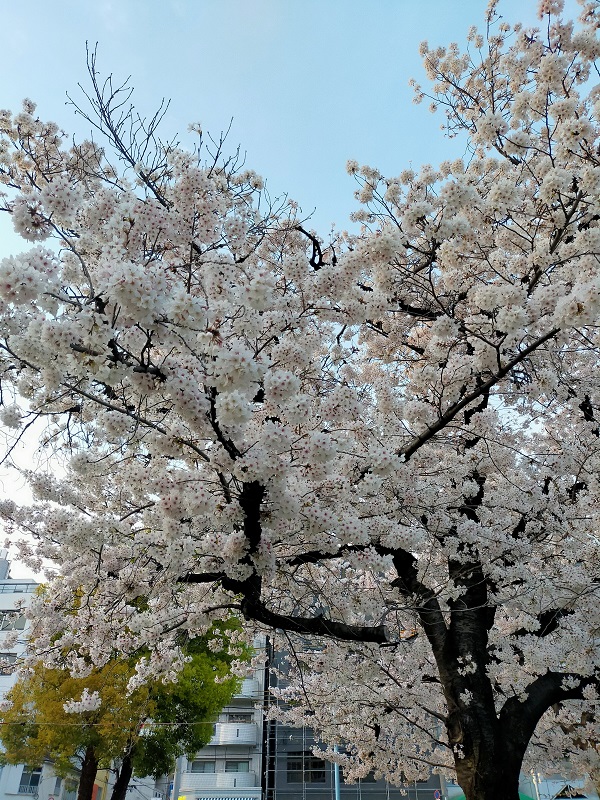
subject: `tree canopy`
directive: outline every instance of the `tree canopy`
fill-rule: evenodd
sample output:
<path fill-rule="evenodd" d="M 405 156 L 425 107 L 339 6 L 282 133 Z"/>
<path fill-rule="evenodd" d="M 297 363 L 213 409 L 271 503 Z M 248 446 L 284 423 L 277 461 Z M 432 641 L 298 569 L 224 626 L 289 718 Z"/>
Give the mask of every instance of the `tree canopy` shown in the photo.
<path fill-rule="evenodd" d="M 38 661 L 20 675 L 16 683 L 8 692 L 0 712 L 0 740 L 3 746 L 2 761 L 10 763 L 40 764 L 50 758 L 57 774 L 63 776 L 71 773 L 79 761 L 82 775 L 78 800 L 90 800 L 97 769 L 112 768 L 117 761 L 118 773 L 112 800 L 123 800 L 131 775 L 158 777 L 171 771 L 175 758 L 183 754 L 193 755 L 210 741 L 213 731 L 213 721 L 239 688 L 240 679 L 231 673 L 230 641 L 225 635 L 236 628 L 234 623 L 220 627 L 214 626 L 208 637 L 194 638 L 185 645 L 185 661 L 174 682 L 139 682 L 132 690 L 132 681 L 136 675 L 136 659 L 114 658 L 101 667 L 88 669 L 85 676 L 74 677 L 65 669 L 49 667 Z M 249 651 L 244 647 L 239 654 L 248 659 Z"/>
<path fill-rule="evenodd" d="M 109 767 L 112 760 L 122 755 L 139 735 L 139 730 L 150 709 L 150 685 L 140 686 L 132 696 L 127 697 L 127 685 L 132 673 L 132 666 L 125 661 L 109 663 L 103 667 L 92 671 L 86 678 L 74 678 L 67 671 L 48 667 L 39 662 L 20 678 L 7 693 L 0 716 L 0 737 L 4 749 L 2 760 L 6 763 L 22 763 L 38 765 L 50 757 L 57 774 L 64 777 L 73 771 L 74 763 L 82 760 L 88 747 L 93 748 L 99 767 Z M 78 702 L 82 707 L 76 714 L 69 709 Z M 102 703 L 96 707 L 96 696 L 102 692 Z"/>
<path fill-rule="evenodd" d="M 65 479 L 37 472 L 29 476 L 38 501 L 30 510 L 2 502 L 3 518 L 37 538 L 32 557 L 54 558 L 61 576 L 52 594 L 33 606 L 37 647 L 48 657 L 76 640 L 82 654 L 102 666 L 108 640 L 119 650 L 149 649 L 145 675 L 166 673 L 178 664 L 177 636 L 202 632 L 219 616 L 237 612 L 252 626 L 281 631 L 306 652 L 289 669 L 302 667 L 293 713 L 311 723 L 329 743 L 349 742 L 343 767 L 354 776 L 373 770 L 393 780 L 416 779 L 431 769 L 454 769 L 468 800 L 514 800 L 525 753 L 552 766 L 567 753 L 596 758 L 599 652 L 599 517 L 600 101 L 597 2 L 582 2 L 579 22 L 561 19 L 562 0 L 541 0 L 539 30 L 507 25 L 491 2 L 483 34 L 472 28 L 465 48 L 421 46 L 434 106 L 444 112 L 448 133 L 466 138 L 466 157 L 385 177 L 376 168 L 348 163 L 357 185 L 359 231 L 320 237 L 291 200 L 271 198 L 261 178 L 200 133 L 192 152 L 159 138 L 160 115 L 140 120 L 126 101 L 128 88 L 100 79 L 91 55 L 89 106 L 80 106 L 101 139 L 71 144 L 55 125 L 36 118 L 34 103 L 0 117 L 1 177 L 15 230 L 35 247 L 0 263 L 3 422 L 19 433 L 35 418 L 48 420 L 43 443 L 63 452 Z M 85 597 L 75 617 L 63 621 L 76 591 Z"/>

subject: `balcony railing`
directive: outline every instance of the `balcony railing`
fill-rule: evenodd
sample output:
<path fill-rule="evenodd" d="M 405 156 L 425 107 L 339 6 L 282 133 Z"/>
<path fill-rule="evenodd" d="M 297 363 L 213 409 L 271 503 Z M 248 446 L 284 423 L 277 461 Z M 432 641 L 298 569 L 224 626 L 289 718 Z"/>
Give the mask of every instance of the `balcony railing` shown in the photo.
<path fill-rule="evenodd" d="M 243 788 L 251 788 L 257 786 L 255 772 L 217 772 L 215 773 L 183 773 L 181 784 L 181 793 L 185 794 L 197 789 L 220 789 Z"/>
<path fill-rule="evenodd" d="M 259 697 L 259 686 L 258 681 L 254 678 L 247 678 L 242 681 L 242 685 L 239 692 L 234 696 L 240 698 L 250 698 L 255 699 Z"/>
<path fill-rule="evenodd" d="M 215 732 L 210 742 L 210 745 L 255 745 L 257 742 L 257 725 L 254 723 L 217 723 L 215 727 Z"/>
<path fill-rule="evenodd" d="M 33 795 L 38 793 L 39 786 L 35 785 L 19 785 L 18 792 L 20 794 L 29 794 Z"/>

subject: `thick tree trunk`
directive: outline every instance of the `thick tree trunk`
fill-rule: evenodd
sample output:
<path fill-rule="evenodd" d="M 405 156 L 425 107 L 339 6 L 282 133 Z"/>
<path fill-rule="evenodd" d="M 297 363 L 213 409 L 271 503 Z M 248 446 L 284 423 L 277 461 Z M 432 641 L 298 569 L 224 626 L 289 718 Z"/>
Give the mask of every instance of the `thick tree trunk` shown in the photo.
<path fill-rule="evenodd" d="M 82 763 L 77 798 L 77 800 L 92 800 L 94 784 L 98 769 L 98 762 L 92 745 L 88 745 Z"/>
<path fill-rule="evenodd" d="M 494 754 L 487 752 L 479 752 L 476 757 L 460 759 L 460 762 L 456 764 L 458 782 L 462 789 L 467 800 L 520 800 L 518 791 L 520 771 L 519 767 L 503 760 L 500 753 Z"/>
<path fill-rule="evenodd" d="M 477 709 L 470 707 L 469 712 L 457 713 L 449 722 L 448 734 L 455 742 L 455 764 L 458 782 L 463 790 L 467 800 L 519 800 L 518 789 L 522 762 L 525 749 L 518 731 L 511 732 L 489 714 L 481 713 L 483 709 Z"/>
<path fill-rule="evenodd" d="M 132 752 L 130 752 L 123 757 L 119 772 L 111 794 L 111 800 L 125 800 L 126 794 L 133 772 Z"/>

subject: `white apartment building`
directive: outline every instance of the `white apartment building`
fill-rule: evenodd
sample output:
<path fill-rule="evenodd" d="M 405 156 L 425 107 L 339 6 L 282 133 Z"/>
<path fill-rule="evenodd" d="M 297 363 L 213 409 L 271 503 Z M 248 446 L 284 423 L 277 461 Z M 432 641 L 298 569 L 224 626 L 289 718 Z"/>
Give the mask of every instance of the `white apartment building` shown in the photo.
<path fill-rule="evenodd" d="M 0 549 L 0 701 L 16 681 L 15 668 L 26 650 L 26 620 L 23 613 L 38 585 L 35 581 L 28 579 L 15 579 L 10 577 L 10 565 L 6 549 Z M 75 800 L 77 781 L 68 782 L 56 777 L 49 762 L 41 767 L 37 765 L 4 765 L 0 771 L 0 800 L 23 800 L 27 796 L 42 800 Z M 11 645 L 7 644 L 7 635 L 15 631 L 18 633 L 17 643 Z"/>
<path fill-rule="evenodd" d="M 265 718 L 265 709 L 279 702 L 271 692 L 275 679 L 262 667 L 251 678 L 244 681 L 240 692 L 219 715 L 211 742 L 191 760 L 184 760 L 180 775 L 174 781 L 179 800 L 331 800 L 334 796 L 334 767 L 313 754 L 312 748 L 317 743 L 308 728 L 294 728 Z M 391 786 L 382 781 L 367 780 L 351 785 L 345 784 L 342 776 L 340 790 L 341 800 L 407 800 L 432 800 L 446 796 L 439 778 L 433 777 L 428 781 L 400 788 Z M 279 656 L 268 642 L 255 643 L 258 650 L 266 648 L 268 663 L 277 664 Z M 174 800 L 172 785 L 167 793 L 170 800 Z"/>
<path fill-rule="evenodd" d="M 233 698 L 230 705 L 224 708 L 215 724 L 213 737 L 210 742 L 193 760 L 183 759 L 183 768 L 180 780 L 179 797 L 185 796 L 187 800 L 260 800 L 263 763 L 262 753 L 263 729 L 264 671 L 257 671 L 254 676 L 243 681 L 239 694 Z"/>

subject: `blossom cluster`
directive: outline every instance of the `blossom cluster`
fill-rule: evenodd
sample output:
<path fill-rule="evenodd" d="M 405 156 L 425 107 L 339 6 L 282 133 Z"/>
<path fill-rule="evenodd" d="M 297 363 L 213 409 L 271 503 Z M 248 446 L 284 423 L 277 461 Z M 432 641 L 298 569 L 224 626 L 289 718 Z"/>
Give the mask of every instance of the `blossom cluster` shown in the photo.
<path fill-rule="evenodd" d="M 75 713 L 79 714 L 97 710 L 101 704 L 101 698 L 98 691 L 89 692 L 86 687 L 83 691 L 79 700 L 70 700 L 64 703 L 63 706 L 64 710 L 68 713 Z"/>

